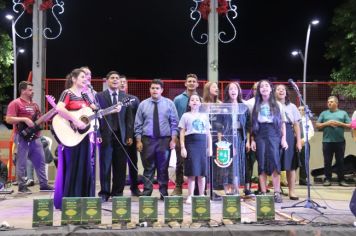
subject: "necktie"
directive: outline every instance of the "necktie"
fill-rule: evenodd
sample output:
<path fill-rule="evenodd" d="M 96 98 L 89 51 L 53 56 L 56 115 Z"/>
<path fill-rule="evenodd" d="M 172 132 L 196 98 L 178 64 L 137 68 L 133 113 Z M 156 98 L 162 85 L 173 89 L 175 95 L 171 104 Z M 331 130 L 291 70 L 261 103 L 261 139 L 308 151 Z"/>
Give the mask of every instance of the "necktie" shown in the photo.
<path fill-rule="evenodd" d="M 112 125 L 112 129 L 115 131 L 119 130 L 118 129 L 118 117 L 117 113 L 113 113 L 115 114 L 112 114 L 112 121 L 113 119 Z M 117 94 L 118 93 L 114 92 L 112 94 L 113 97 L 112 102 L 113 100 L 113 105 L 116 104 L 117 104 Z"/>
<path fill-rule="evenodd" d="M 158 107 L 157 102 L 154 102 L 154 106 L 153 119 L 153 136 L 157 138 L 158 137 L 160 137 L 159 119 L 158 112 Z"/>

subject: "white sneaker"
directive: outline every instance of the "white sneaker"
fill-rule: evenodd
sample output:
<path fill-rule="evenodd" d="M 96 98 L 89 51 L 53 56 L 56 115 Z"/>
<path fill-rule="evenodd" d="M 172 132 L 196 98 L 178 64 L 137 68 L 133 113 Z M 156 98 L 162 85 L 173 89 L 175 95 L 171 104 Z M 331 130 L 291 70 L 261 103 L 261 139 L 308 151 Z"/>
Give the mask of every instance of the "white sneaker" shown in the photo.
<path fill-rule="evenodd" d="M 186 204 L 191 204 L 192 202 L 192 197 L 190 196 L 188 196 L 186 200 Z"/>

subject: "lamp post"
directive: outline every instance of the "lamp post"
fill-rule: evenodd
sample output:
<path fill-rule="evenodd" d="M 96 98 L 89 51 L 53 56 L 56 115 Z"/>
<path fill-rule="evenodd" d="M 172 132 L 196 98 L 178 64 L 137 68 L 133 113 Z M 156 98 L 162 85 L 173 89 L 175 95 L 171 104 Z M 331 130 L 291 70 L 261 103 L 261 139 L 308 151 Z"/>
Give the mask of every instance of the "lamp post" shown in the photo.
<path fill-rule="evenodd" d="M 311 26 L 313 25 L 317 25 L 319 22 L 319 20 L 313 20 L 308 24 L 308 28 L 307 31 L 305 47 L 303 65 L 303 95 L 305 103 L 307 102 L 306 95 L 306 82 L 307 64 L 308 50 L 310 34 L 311 30 Z M 299 55 L 303 55 L 301 54 L 299 53 Z"/>
<path fill-rule="evenodd" d="M 13 71 L 14 81 L 13 92 L 13 96 L 15 100 L 17 96 L 17 57 L 16 40 L 16 35 L 15 26 L 14 17 L 11 15 L 9 14 L 5 16 L 10 22 L 11 20 L 12 32 L 13 50 L 13 58 L 14 62 Z"/>

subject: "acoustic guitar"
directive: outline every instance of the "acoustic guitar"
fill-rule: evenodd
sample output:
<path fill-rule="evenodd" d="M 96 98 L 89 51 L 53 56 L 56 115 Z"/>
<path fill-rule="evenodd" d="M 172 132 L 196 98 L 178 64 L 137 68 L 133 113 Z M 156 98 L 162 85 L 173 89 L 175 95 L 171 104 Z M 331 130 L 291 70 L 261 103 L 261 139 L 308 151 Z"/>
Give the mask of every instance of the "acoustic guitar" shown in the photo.
<path fill-rule="evenodd" d="M 72 115 L 83 122 L 88 125 L 83 129 L 79 129 L 75 127 L 71 121 L 69 121 L 58 114 L 53 117 L 52 124 L 52 128 L 58 141 L 67 147 L 71 147 L 75 146 L 81 142 L 87 134 L 94 131 L 95 119 L 114 113 L 118 105 L 123 106 L 128 106 L 135 100 L 127 97 L 123 99 L 123 101 L 116 104 L 105 109 L 100 109 L 95 114 L 90 107 L 85 107 L 79 110 L 75 111 L 69 111 Z M 56 105 L 52 96 L 46 94 L 46 99 L 53 108 L 56 108 Z M 97 127 L 99 128 L 99 122 L 96 123 Z"/>

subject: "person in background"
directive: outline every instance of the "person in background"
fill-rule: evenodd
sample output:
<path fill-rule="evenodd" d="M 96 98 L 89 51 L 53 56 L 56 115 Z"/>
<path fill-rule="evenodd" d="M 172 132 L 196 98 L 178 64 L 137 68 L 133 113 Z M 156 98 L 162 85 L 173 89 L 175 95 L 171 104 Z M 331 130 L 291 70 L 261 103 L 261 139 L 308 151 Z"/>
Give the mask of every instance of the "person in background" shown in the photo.
<path fill-rule="evenodd" d="M 192 94 L 195 94 L 198 87 L 199 86 L 198 79 L 197 75 L 193 74 L 187 74 L 186 79 L 184 84 L 186 88 L 186 90 L 182 93 L 174 98 L 174 101 L 173 101 L 177 111 L 179 120 L 180 120 L 183 114 L 185 113 L 188 106 L 188 102 L 189 98 Z M 172 196 L 179 195 L 177 196 L 182 195 L 182 186 L 184 181 L 183 174 L 184 160 L 181 156 L 181 151 L 180 142 L 178 139 L 177 143 L 176 148 L 177 163 L 176 161 L 176 179 L 175 184 L 176 184 L 175 188 L 171 194 Z"/>
<path fill-rule="evenodd" d="M 245 170 L 246 164 L 246 159 L 245 150 L 249 151 L 250 147 L 249 136 L 248 136 L 250 120 L 249 119 L 249 111 L 247 106 L 242 102 L 242 93 L 240 85 L 236 82 L 231 82 L 226 87 L 224 91 L 224 103 L 229 103 L 232 107 L 232 111 L 236 111 L 236 114 L 222 115 L 218 117 L 218 123 L 222 124 L 222 126 L 218 136 L 221 139 L 218 141 L 226 141 L 232 144 L 230 147 L 230 155 L 232 159 L 232 163 L 229 167 L 225 168 L 224 182 L 225 186 L 225 194 L 230 195 L 239 194 L 239 186 L 250 182 L 245 180 L 246 174 Z M 235 141 L 233 140 L 232 135 L 234 135 Z"/>
<path fill-rule="evenodd" d="M 246 176 L 245 177 L 245 181 L 244 192 L 245 196 L 248 196 L 253 194 L 251 190 L 252 181 L 253 169 L 254 164 L 256 160 L 256 153 L 249 148 L 250 149 L 246 149 L 246 167 L 245 172 Z M 258 82 L 255 82 L 252 87 L 252 90 L 253 96 L 249 99 L 247 101 L 243 100 L 243 103 L 248 106 L 249 114 L 249 122 L 248 126 L 251 127 L 251 122 L 252 112 L 255 102 L 256 91 Z M 250 138 L 250 131 L 248 131 L 248 139 L 247 137 L 248 142 L 251 142 Z M 251 146 L 249 143 L 249 147 Z"/>
<path fill-rule="evenodd" d="M 136 145 L 132 143 L 126 143 L 127 144 L 125 147 L 129 157 L 127 163 L 128 163 L 130 180 L 130 185 L 131 195 L 134 196 L 141 196 L 141 193 L 138 187 L 138 168 L 137 163 L 138 161 Z M 132 115 L 133 119 L 129 121 L 131 126 L 134 127 L 134 121 L 140 101 L 136 96 L 129 94 L 128 93 L 128 83 L 127 79 L 125 75 L 120 75 L 119 82 L 119 88 L 120 92 L 124 92 L 126 97 L 130 98 L 130 100 L 133 100 L 130 106 L 131 107 Z M 134 131 L 132 128 L 132 132 L 129 136 L 134 137 Z"/>
<path fill-rule="evenodd" d="M 289 195 L 290 200 L 299 200 L 295 193 L 296 171 L 299 165 L 298 156 L 302 148 L 301 140 L 300 135 L 300 126 L 301 116 L 295 104 L 291 103 L 287 89 L 285 85 L 280 84 L 276 86 L 275 94 L 276 98 L 283 106 L 285 112 L 286 120 L 285 127 L 286 125 L 286 140 L 288 144 L 288 149 L 281 149 L 281 161 L 282 169 L 286 170 L 288 183 Z"/>
<path fill-rule="evenodd" d="M 333 156 L 335 155 L 336 162 L 338 170 L 337 172 L 338 180 L 340 186 L 348 187 L 349 186 L 344 179 L 344 175 L 343 171 L 344 167 L 344 163 L 345 145 L 344 130 L 351 127 L 350 123 L 351 121 L 348 115 L 345 111 L 338 109 L 338 98 L 334 96 L 330 96 L 327 101 L 328 110 L 323 111 L 320 115 L 318 119 L 316 124 L 316 128 L 323 131 L 323 138 L 322 142 L 323 148 L 325 178 L 323 186 L 331 186 L 332 168 L 332 164 Z"/>
<path fill-rule="evenodd" d="M 157 168 L 157 180 L 159 184 L 160 198 L 162 201 L 166 195 L 168 197 L 168 170 L 170 150 L 175 148 L 177 140 L 178 130 L 178 117 L 176 109 L 173 102 L 169 99 L 162 96 L 163 90 L 163 82 L 158 79 L 153 79 L 149 89 L 151 97 L 141 102 L 138 108 L 134 125 L 137 149 L 141 154 L 142 163 L 144 170 L 143 174 L 144 178 L 144 190 L 142 195 L 147 196 L 151 196 L 153 189 L 153 182 L 155 172 Z"/>
<path fill-rule="evenodd" d="M 273 87 L 272 83 L 266 80 L 261 80 L 257 86 L 256 99 L 252 114 L 252 124 L 251 145 L 251 149 L 256 152 L 258 164 L 258 171 L 261 190 L 262 194 L 266 194 L 267 189 L 266 185 L 267 175 L 272 175 L 272 179 L 274 190 L 274 201 L 280 204 L 283 200 L 280 191 L 280 178 L 281 164 L 279 151 L 281 145 L 283 149 L 287 149 L 288 145 L 286 141 L 285 124 L 286 119 L 282 104 L 276 100 L 273 91 Z"/>
<path fill-rule="evenodd" d="M 305 150 L 306 136 L 305 137 L 306 132 L 306 128 L 308 125 L 308 143 L 314 135 L 314 128 L 312 123 L 310 119 L 308 119 L 308 123 L 306 123 L 305 111 L 305 107 L 301 105 L 298 109 L 300 113 L 301 117 L 300 125 L 301 135 L 301 139 L 302 149 L 300 153 L 300 159 L 299 157 L 300 162 L 299 177 L 299 185 L 307 185 L 307 177 L 305 159 L 306 158 L 305 154 Z M 308 155 L 310 156 L 310 142 L 309 145 L 309 151 Z"/>
<path fill-rule="evenodd" d="M 209 119 L 207 115 L 199 112 L 199 109 L 201 105 L 201 99 L 197 93 L 190 95 L 189 102 L 189 107 L 187 112 L 183 114 L 179 122 L 180 134 L 181 157 L 184 158 L 184 175 L 188 177 L 188 196 L 186 202 L 187 204 L 191 204 L 195 186 L 195 179 L 198 179 L 199 196 L 203 196 L 206 182 L 205 180 L 207 173 L 207 166 L 208 156 L 211 156 L 210 150 L 211 140 Z"/>
<path fill-rule="evenodd" d="M 209 179 L 212 185 L 212 189 L 219 191 L 224 190 L 223 176 L 224 172 L 223 168 L 220 168 L 211 158 L 210 162 Z M 203 103 L 210 104 L 216 103 L 221 104 L 222 102 L 218 99 L 219 93 L 218 84 L 215 82 L 208 82 L 204 85 L 203 92 Z M 217 131 L 221 128 L 221 124 L 218 121 L 218 116 L 220 115 L 214 114 L 210 114 L 209 119 L 211 123 L 212 129 L 211 136 L 212 134 L 212 150 L 213 158 L 217 157 L 216 156 L 216 144 L 219 140 Z M 217 200 L 221 200 L 221 194 L 214 192 L 212 198 L 212 199 Z"/>
<path fill-rule="evenodd" d="M 100 182 L 101 188 L 99 195 L 104 203 L 110 198 L 108 197 L 123 196 L 123 193 L 126 181 L 126 177 L 127 155 L 125 151 L 125 145 L 133 145 L 133 127 L 132 122 L 133 118 L 130 105 L 129 107 L 122 106 L 119 113 L 114 113 L 104 117 L 100 121 L 100 133 L 102 141 L 101 143 L 99 165 L 100 163 Z M 119 90 L 120 78 L 118 71 L 111 71 L 106 75 L 106 80 L 108 87 L 105 91 L 97 93 L 96 97 L 99 105 L 103 110 L 123 101 L 126 97 L 125 93 Z M 110 189 L 111 181 L 111 171 L 113 175 L 112 182 L 112 186 Z"/>
<path fill-rule="evenodd" d="M 36 171 L 39 181 L 40 187 L 40 191 L 53 191 L 53 187 L 48 184 L 45 172 L 45 158 L 42 144 L 39 138 L 40 136 L 40 132 L 36 132 L 36 137 L 31 142 L 22 137 L 19 132 L 19 126 L 24 123 L 29 127 L 35 127 L 34 120 L 38 120 L 40 113 L 39 106 L 32 100 L 34 95 L 32 83 L 25 81 L 21 81 L 18 86 L 20 93 L 20 97 L 12 101 L 8 106 L 6 118 L 6 123 L 13 124 L 17 149 L 16 164 L 16 176 L 18 184 L 18 192 L 28 194 L 32 193 L 30 189 L 26 186 L 26 169 L 27 159 L 30 159 Z"/>

